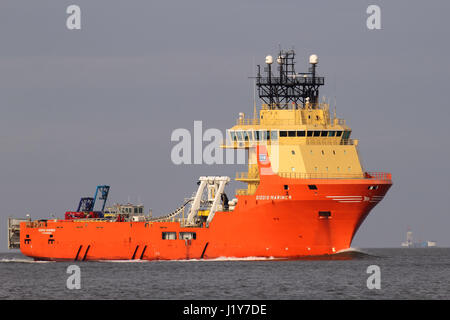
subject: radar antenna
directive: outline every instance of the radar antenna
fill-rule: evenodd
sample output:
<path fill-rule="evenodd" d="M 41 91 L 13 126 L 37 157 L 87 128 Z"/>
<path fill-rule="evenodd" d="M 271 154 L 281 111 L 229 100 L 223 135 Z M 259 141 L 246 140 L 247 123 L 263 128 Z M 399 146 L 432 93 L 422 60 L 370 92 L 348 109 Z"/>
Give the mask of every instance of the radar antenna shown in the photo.
<path fill-rule="evenodd" d="M 292 49 L 287 51 L 280 50 L 276 60 L 278 65 L 278 76 L 273 76 L 272 71 L 273 57 L 269 55 L 265 57 L 266 66 L 264 69 L 265 75 L 261 75 L 261 66 L 257 65 L 258 72 L 256 78 L 256 85 L 258 89 L 258 94 L 261 100 L 271 109 L 277 109 L 304 108 L 307 102 L 314 108 L 317 106 L 319 94 L 319 87 L 324 85 L 324 77 L 318 77 L 316 74 L 318 59 L 317 55 L 311 55 L 309 59 L 310 67 L 308 72 L 298 73 L 295 70 L 295 51 Z"/>

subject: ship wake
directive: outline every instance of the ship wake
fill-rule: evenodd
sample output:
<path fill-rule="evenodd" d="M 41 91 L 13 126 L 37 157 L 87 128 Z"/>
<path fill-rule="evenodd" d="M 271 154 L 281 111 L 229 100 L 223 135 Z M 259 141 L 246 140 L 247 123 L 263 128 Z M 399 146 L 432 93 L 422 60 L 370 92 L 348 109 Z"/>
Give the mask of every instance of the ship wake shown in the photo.
<path fill-rule="evenodd" d="M 334 256 L 341 257 L 347 257 L 350 259 L 361 259 L 373 257 L 377 257 L 377 256 L 362 250 L 358 248 L 351 248 L 344 249 L 337 252 Z"/>
<path fill-rule="evenodd" d="M 6 258 L 2 258 L 1 260 L 0 258 L 0 263 L 47 263 L 56 262 L 54 261 L 46 261 L 29 259 L 17 258 L 9 258 L 11 259 Z"/>
<path fill-rule="evenodd" d="M 133 260 L 91 260 L 96 262 L 113 263 L 134 263 L 157 262 L 212 262 L 235 261 L 259 261 L 282 260 L 286 260 L 286 259 L 271 257 L 263 257 L 251 256 L 249 257 L 221 257 L 209 259 L 180 259 L 168 260 L 164 259 L 154 260 L 141 260 L 137 259 Z"/>

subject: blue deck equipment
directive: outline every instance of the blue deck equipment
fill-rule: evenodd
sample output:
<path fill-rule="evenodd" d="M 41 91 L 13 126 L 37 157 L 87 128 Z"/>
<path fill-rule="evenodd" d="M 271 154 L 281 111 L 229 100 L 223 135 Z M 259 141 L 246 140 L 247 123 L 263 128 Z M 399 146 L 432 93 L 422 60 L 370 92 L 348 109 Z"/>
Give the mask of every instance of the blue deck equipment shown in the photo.
<path fill-rule="evenodd" d="M 91 197 L 87 197 L 81 198 L 78 207 L 77 212 L 89 212 L 94 211 L 95 204 L 97 200 L 102 200 L 103 202 L 100 212 L 103 212 L 105 207 L 109 192 L 110 186 L 104 185 L 100 185 L 98 186 L 97 186 L 95 194 L 93 198 Z"/>
<path fill-rule="evenodd" d="M 100 211 L 103 212 L 106 204 L 107 199 L 109 192 L 110 186 L 104 185 L 99 185 L 98 187 L 97 185 L 96 191 L 94 196 L 94 200 L 92 208 L 94 209 L 97 198 L 98 196 L 98 200 L 103 200 L 103 202 L 102 207 Z"/>

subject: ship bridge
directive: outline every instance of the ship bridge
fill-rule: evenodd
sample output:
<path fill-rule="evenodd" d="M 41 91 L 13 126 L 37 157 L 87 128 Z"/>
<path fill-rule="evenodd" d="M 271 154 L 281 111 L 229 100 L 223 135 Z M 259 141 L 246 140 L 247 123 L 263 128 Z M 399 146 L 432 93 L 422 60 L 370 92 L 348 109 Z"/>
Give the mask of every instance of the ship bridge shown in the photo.
<path fill-rule="evenodd" d="M 319 87 L 325 84 L 324 78 L 317 76 L 318 56 L 310 55 L 308 72 L 300 73 L 295 72 L 294 50 L 280 51 L 277 60 L 278 66 L 278 76 L 272 73 L 273 57 L 266 56 L 265 76 L 261 75 L 261 69 L 259 65 L 256 83 L 259 97 L 262 101 L 261 108 L 257 114 L 255 105 L 253 117 L 247 118 L 244 113 L 240 113 L 235 126 L 227 130 L 226 142 L 222 146 L 223 148 L 248 149 L 248 172 L 238 172 L 235 180 L 248 183 L 247 189 L 238 190 L 236 194 L 253 194 L 259 183 L 259 176 L 256 158 L 256 145 L 261 144 L 266 145 L 272 166 L 273 171 L 281 176 L 286 176 L 324 178 L 361 178 L 365 177 L 358 153 L 358 140 L 350 138 L 352 131 L 344 119 L 337 118 L 335 110 L 331 113 L 329 104 L 323 99 L 319 102 Z"/>

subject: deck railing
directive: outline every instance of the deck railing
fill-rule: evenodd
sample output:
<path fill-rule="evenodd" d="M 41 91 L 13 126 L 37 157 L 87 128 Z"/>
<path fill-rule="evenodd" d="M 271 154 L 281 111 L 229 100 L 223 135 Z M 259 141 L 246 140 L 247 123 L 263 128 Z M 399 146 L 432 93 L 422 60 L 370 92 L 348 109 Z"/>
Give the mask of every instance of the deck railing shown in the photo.
<path fill-rule="evenodd" d="M 236 122 L 237 125 L 258 125 L 260 124 L 260 120 L 257 118 L 238 118 Z"/>
<path fill-rule="evenodd" d="M 369 179 L 386 181 L 390 181 L 392 178 L 390 173 L 380 172 L 366 172 L 358 174 L 351 174 L 329 173 L 310 173 L 288 172 L 278 172 L 279 176 L 284 178 L 301 179 Z"/>
<path fill-rule="evenodd" d="M 259 173 L 257 172 L 250 172 L 252 173 L 246 172 L 236 172 L 236 179 L 252 179 L 259 180 Z"/>
<path fill-rule="evenodd" d="M 357 145 L 359 140 L 355 139 L 342 139 L 338 137 L 310 137 L 306 137 L 306 144 L 309 145 Z"/>
<path fill-rule="evenodd" d="M 236 195 L 249 195 L 249 193 L 248 189 L 236 189 Z"/>

